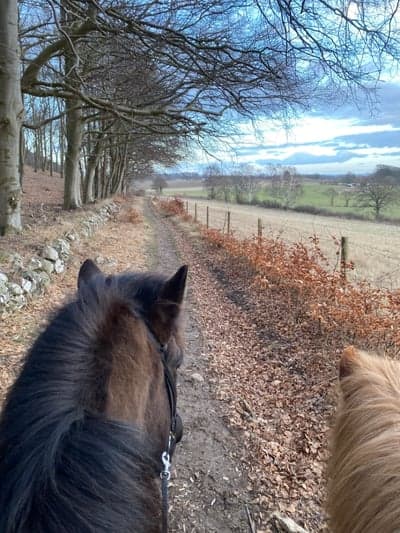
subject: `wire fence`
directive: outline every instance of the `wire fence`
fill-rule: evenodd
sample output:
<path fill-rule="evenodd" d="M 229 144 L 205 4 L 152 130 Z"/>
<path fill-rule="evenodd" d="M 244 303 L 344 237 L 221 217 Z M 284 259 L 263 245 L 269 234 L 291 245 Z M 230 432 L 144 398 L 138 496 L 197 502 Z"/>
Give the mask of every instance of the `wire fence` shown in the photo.
<path fill-rule="evenodd" d="M 245 205 L 225 204 L 209 201 L 198 201 L 190 199 L 184 199 L 186 211 L 198 222 L 209 228 L 217 229 L 225 233 L 231 233 L 240 238 L 255 236 L 269 238 L 279 238 L 289 243 L 300 242 L 307 244 L 312 237 L 317 236 L 322 250 L 326 256 L 332 269 L 339 269 L 343 272 L 344 264 L 350 262 L 354 263 L 354 270 L 343 274 L 357 281 L 366 279 L 374 285 L 391 289 L 400 288 L 400 230 L 397 226 L 329 217 L 325 217 L 266 209 Z"/>

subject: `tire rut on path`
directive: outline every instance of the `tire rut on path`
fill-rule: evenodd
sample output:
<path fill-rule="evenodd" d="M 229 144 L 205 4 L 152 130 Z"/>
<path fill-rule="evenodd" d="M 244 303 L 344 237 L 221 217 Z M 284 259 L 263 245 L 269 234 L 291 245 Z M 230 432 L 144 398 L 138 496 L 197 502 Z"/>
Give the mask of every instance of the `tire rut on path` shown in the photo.
<path fill-rule="evenodd" d="M 173 459 L 173 471 L 171 480 L 170 517 L 172 532 L 214 533 L 243 532 L 249 531 L 246 510 L 246 479 L 235 456 L 239 456 L 240 439 L 225 425 L 220 404 L 213 396 L 212 385 L 208 377 L 207 358 L 207 346 L 196 320 L 194 295 L 190 288 L 190 276 L 186 301 L 186 350 L 184 364 L 179 374 L 178 397 L 178 409 L 184 421 L 184 436 Z M 185 257 L 179 257 L 174 237 L 173 226 L 148 206 L 146 215 L 154 230 L 157 247 L 153 268 L 172 274 L 180 265 L 185 263 Z"/>

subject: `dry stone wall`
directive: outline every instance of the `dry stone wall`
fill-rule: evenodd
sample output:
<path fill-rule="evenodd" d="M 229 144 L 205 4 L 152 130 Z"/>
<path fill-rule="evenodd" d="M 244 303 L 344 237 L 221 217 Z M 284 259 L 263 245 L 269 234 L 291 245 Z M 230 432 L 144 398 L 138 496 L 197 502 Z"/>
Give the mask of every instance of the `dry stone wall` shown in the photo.
<path fill-rule="evenodd" d="M 74 243 L 91 236 L 117 212 L 119 208 L 113 201 L 100 208 L 97 212 L 93 213 L 76 228 L 69 231 L 49 244 L 45 244 L 38 255 L 30 258 L 23 258 L 18 254 L 12 254 L 11 267 L 7 272 L 0 271 L 0 316 L 11 313 L 15 310 L 24 307 L 30 299 L 43 291 L 45 287 L 51 283 L 52 277 L 63 272 L 72 256 Z"/>

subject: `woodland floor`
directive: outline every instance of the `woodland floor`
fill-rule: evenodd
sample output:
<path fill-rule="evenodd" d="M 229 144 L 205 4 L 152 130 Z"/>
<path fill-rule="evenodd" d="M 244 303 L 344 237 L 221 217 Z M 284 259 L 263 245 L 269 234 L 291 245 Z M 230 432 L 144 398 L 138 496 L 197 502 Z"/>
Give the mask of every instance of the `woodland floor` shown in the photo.
<path fill-rule="evenodd" d="M 76 212 L 63 211 L 63 191 L 64 183 L 58 174 L 51 176 L 46 172 L 39 171 L 35 172 L 31 167 L 24 167 L 24 175 L 22 201 L 22 220 L 24 227 L 23 233 L 17 236 L 11 235 L 1 238 L 0 245 L 0 270 L 7 270 L 10 259 L 10 254 L 18 253 L 24 257 L 34 255 L 43 248 L 43 244 L 53 240 L 74 227 L 80 219 L 87 218 L 94 207 L 90 206 Z"/>
<path fill-rule="evenodd" d="M 324 497 L 324 463 L 326 454 L 327 428 L 332 406 L 337 348 L 329 346 L 323 338 L 299 338 L 291 328 L 286 306 L 277 300 L 260 301 L 241 265 L 232 263 L 220 250 L 211 248 L 202 241 L 194 228 L 161 215 L 143 199 L 131 199 L 122 204 L 121 212 L 92 237 L 75 245 L 74 257 L 65 273 L 56 277 L 46 293 L 30 302 L 27 307 L 2 320 L 0 328 L 0 399 L 12 382 L 24 352 L 45 322 L 46 315 L 75 290 L 78 269 L 83 259 L 101 257 L 101 268 L 108 272 L 153 269 L 172 274 L 179 265 L 189 263 L 190 273 L 186 307 L 186 360 L 180 375 L 178 406 L 185 425 L 184 438 L 175 455 L 171 500 L 171 531 L 200 533 L 259 532 L 273 531 L 269 518 L 273 511 L 281 511 L 311 532 L 325 530 L 322 504 Z M 142 215 L 141 221 L 132 224 L 127 216 L 132 204 Z M 30 200 L 33 215 L 39 207 L 44 198 L 36 192 L 36 200 Z M 38 235 L 51 231 L 45 223 L 42 231 L 39 224 L 34 228 Z M 55 206 L 60 206 L 60 189 L 52 198 Z M 58 212 L 48 218 L 50 226 L 53 216 L 65 217 Z M 255 524 L 251 530 L 249 515 Z M 18 236 L 14 242 L 18 249 Z"/>

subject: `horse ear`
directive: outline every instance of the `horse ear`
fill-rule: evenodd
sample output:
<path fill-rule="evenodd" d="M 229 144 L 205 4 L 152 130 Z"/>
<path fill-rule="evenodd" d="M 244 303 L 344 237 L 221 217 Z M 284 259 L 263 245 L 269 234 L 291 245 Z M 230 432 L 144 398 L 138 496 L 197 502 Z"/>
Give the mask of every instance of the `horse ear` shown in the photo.
<path fill-rule="evenodd" d="M 81 266 L 79 271 L 78 278 L 78 288 L 80 288 L 81 287 L 83 283 L 87 283 L 92 277 L 102 272 L 100 270 L 97 266 L 91 259 L 88 259 L 84 261 L 84 262 Z"/>
<path fill-rule="evenodd" d="M 181 304 L 183 300 L 188 270 L 188 265 L 184 265 L 178 269 L 178 270 L 164 285 L 161 291 L 159 298 L 161 300 L 167 300 L 174 303 Z"/>
<path fill-rule="evenodd" d="M 188 269 L 185 264 L 168 280 L 164 284 L 150 314 L 150 320 L 154 331 L 161 343 L 167 342 L 170 337 L 180 313 L 180 305 L 183 300 Z"/>
<path fill-rule="evenodd" d="M 354 365 L 358 358 L 358 353 L 357 349 L 353 346 L 349 346 L 344 349 L 340 362 L 339 369 L 339 378 L 342 379 L 351 375 L 353 371 Z"/>

